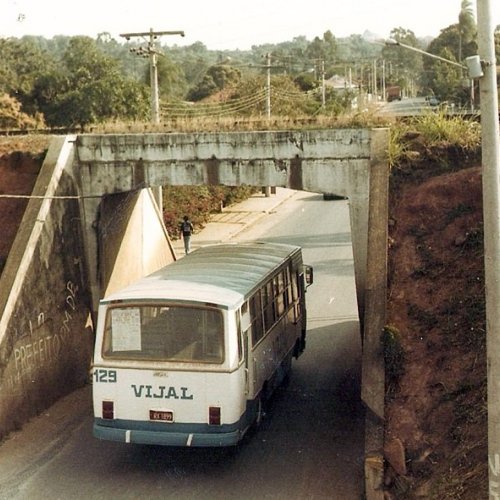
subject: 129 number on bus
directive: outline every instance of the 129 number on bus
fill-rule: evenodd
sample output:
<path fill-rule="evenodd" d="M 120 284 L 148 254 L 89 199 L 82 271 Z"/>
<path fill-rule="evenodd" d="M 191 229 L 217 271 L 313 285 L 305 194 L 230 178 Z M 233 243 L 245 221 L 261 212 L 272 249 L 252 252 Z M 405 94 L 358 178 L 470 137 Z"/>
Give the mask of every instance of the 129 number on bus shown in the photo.
<path fill-rule="evenodd" d="M 96 369 L 93 374 L 93 375 L 95 382 L 100 383 L 116 383 L 117 381 L 117 375 L 116 370 Z"/>

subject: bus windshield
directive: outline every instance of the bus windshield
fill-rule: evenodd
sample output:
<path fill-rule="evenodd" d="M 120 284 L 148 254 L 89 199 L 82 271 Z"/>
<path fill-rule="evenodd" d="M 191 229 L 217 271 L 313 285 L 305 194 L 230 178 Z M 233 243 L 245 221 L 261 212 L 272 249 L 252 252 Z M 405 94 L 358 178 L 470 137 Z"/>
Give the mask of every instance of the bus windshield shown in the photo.
<path fill-rule="evenodd" d="M 213 308 L 166 304 L 130 304 L 125 306 L 121 305 L 108 308 L 105 320 L 103 358 L 110 358 L 158 361 L 215 363 L 221 364 L 224 360 L 224 332 L 222 311 Z"/>

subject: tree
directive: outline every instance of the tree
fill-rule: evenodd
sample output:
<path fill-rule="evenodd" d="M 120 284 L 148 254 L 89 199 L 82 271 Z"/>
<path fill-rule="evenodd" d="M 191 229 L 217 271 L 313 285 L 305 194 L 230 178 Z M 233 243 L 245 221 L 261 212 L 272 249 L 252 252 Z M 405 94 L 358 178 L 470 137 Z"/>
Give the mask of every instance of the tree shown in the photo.
<path fill-rule="evenodd" d="M 462 62 L 462 49 L 464 45 L 467 45 L 474 40 L 477 30 L 472 3 L 470 0 L 462 0 L 461 9 L 458 20 L 459 42 L 458 60 Z"/>
<path fill-rule="evenodd" d="M 0 39 L 0 52 L 2 55 L 2 63 L 0 66 L 0 92 L 8 94 L 15 98 L 22 105 L 23 111 L 29 114 L 35 114 L 37 110 L 31 97 L 36 81 L 40 74 L 47 70 L 56 66 L 55 60 L 46 52 L 38 48 L 35 42 L 31 39 L 19 40 L 8 38 L 10 39 Z"/>
<path fill-rule="evenodd" d="M 172 62 L 171 58 L 167 55 L 162 55 L 157 58 L 157 67 L 158 83 L 160 99 L 165 100 L 176 100 L 183 99 L 187 91 L 187 83 L 182 68 L 178 65 Z M 146 72 L 146 81 L 149 87 L 150 83 L 150 69 L 148 65 Z"/>
<path fill-rule="evenodd" d="M 471 12 L 463 9 L 470 3 L 464 0 L 460 17 L 461 23 L 453 24 L 442 30 L 439 36 L 431 41 L 428 48 L 428 52 L 437 55 L 453 62 L 460 63 L 467 57 L 477 53 L 476 36 L 477 32 L 475 22 Z M 442 100 L 452 101 L 460 105 L 468 104 L 470 97 L 468 87 L 463 84 L 467 78 L 465 72 L 458 67 L 429 58 L 425 58 L 424 65 L 426 86 Z"/>
<path fill-rule="evenodd" d="M 213 79 L 209 74 L 205 74 L 202 80 L 193 88 L 188 92 L 187 99 L 190 101 L 199 101 L 208 97 L 212 95 L 219 90 Z"/>
<path fill-rule="evenodd" d="M 408 89 L 415 82 L 419 82 L 422 74 L 423 63 L 421 54 L 410 49 L 396 45 L 386 45 L 382 51 L 382 56 L 385 61 L 386 69 L 386 85 L 399 85 L 403 89 Z M 421 49 L 419 42 L 413 31 L 399 27 L 392 30 L 390 34 L 391 39 L 411 47 Z"/>
<path fill-rule="evenodd" d="M 364 59 L 373 59 L 379 57 L 381 53 L 380 45 L 368 41 L 358 34 L 348 36 L 350 37 L 341 40 L 343 42 L 338 44 L 337 56 L 340 60 L 349 61 Z"/>
<path fill-rule="evenodd" d="M 41 127 L 45 126 L 44 125 L 41 115 L 34 118 L 21 111 L 21 104 L 15 99 L 7 94 L 0 94 L 0 128 L 12 128 L 19 129 Z"/>
<path fill-rule="evenodd" d="M 494 36 L 495 50 L 497 65 L 500 65 L 500 25 L 498 25 L 495 30 Z"/>
<path fill-rule="evenodd" d="M 202 42 L 196 42 L 188 46 L 179 47 L 175 46 L 168 49 L 168 54 L 171 58 L 174 64 L 180 67 L 183 73 L 187 83 L 191 87 L 198 83 L 203 77 L 210 66 L 217 63 L 217 55 L 209 51 Z"/>
<path fill-rule="evenodd" d="M 301 90 L 305 92 L 318 88 L 318 81 L 311 72 L 306 73 L 302 73 L 298 75 L 294 78 L 294 82 Z"/>
<path fill-rule="evenodd" d="M 145 119 L 149 111 L 148 89 L 137 82 L 125 78 L 121 72 L 118 62 L 102 53 L 93 40 L 87 37 L 73 37 L 64 54 L 61 67 L 44 73 L 37 84 L 35 92 L 38 106 L 43 112 L 49 125 L 70 127 L 78 125 L 83 126 L 112 119 Z"/>
<path fill-rule="evenodd" d="M 201 81 L 191 89 L 188 95 L 188 99 L 194 101 L 198 101 L 207 97 L 229 86 L 233 86 L 241 80 L 241 72 L 236 68 L 232 67 L 229 65 L 220 64 L 218 65 L 214 65 L 209 68 Z"/>
<path fill-rule="evenodd" d="M 334 61 L 336 56 L 337 48 L 336 40 L 332 32 L 328 30 L 324 33 L 322 38 L 315 37 L 306 50 L 307 57 L 311 60 L 322 60 L 330 62 Z"/>
<path fill-rule="evenodd" d="M 290 117 L 300 116 L 314 112 L 318 108 L 318 104 L 299 89 L 290 76 L 286 75 L 271 76 L 271 101 L 272 115 Z M 263 96 L 263 91 L 266 87 L 266 77 L 263 75 L 255 75 L 241 81 L 235 88 L 231 95 L 231 99 L 243 102 L 249 102 L 254 99 L 256 103 L 243 110 L 239 114 L 264 116 L 266 113 L 266 104 L 264 98 L 258 99 L 258 96 Z"/>
<path fill-rule="evenodd" d="M 441 100 L 455 100 L 457 96 L 457 92 L 461 90 L 458 84 L 462 73 L 460 68 L 441 61 L 435 61 L 433 64 L 433 70 L 432 89 L 437 97 Z M 442 57 L 452 60 L 453 56 L 452 51 L 445 49 L 442 52 Z"/>

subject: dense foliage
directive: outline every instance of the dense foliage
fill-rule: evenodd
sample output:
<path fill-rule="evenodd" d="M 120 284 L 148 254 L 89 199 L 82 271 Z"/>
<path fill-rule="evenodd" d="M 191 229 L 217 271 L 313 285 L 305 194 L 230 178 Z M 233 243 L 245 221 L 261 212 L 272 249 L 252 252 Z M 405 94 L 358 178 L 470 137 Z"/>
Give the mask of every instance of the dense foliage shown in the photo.
<path fill-rule="evenodd" d="M 256 191 L 256 188 L 248 186 L 231 187 L 225 186 L 163 186 L 163 212 L 165 225 L 169 234 L 173 238 L 178 237 L 178 229 L 184 215 L 188 215 L 193 223 L 196 231 L 202 228 L 204 224 L 208 221 L 211 213 L 219 212 L 222 208 L 243 200 L 247 198 Z"/>
<path fill-rule="evenodd" d="M 188 46 L 166 47 L 161 39 L 156 42 L 159 55 L 157 59 L 160 98 L 163 110 L 172 118 L 196 115 L 265 116 L 269 111 L 269 99 L 273 116 L 319 115 L 335 116 L 355 106 L 354 94 L 347 84 L 353 82 L 356 93 L 377 94 L 383 100 L 382 89 L 392 85 L 400 85 L 403 95 L 436 95 L 442 101 L 448 101 L 461 106 L 470 104 L 472 92 L 464 70 L 399 46 L 388 46 L 367 34 L 338 39 L 330 30 L 310 41 L 301 36 L 282 43 L 253 46 L 249 51 L 210 51 L 201 41 Z M 150 62 L 148 56 L 140 57 L 141 42 L 131 40 L 124 42 L 115 40 L 107 33 L 100 33 L 97 38 L 57 36 L 49 40 L 42 37 L 0 38 L 0 95 L 4 96 L 0 103 L 1 128 L 17 128 L 42 126 L 59 127 L 83 127 L 100 123 L 148 121 L 150 113 Z M 391 38 L 404 44 L 462 64 L 467 56 L 477 53 L 477 30 L 470 0 L 462 0 L 456 23 L 444 28 L 438 37 L 430 41 L 420 39 L 410 30 L 398 26 L 391 31 Z M 334 87 L 332 76 L 345 81 L 345 88 Z M 223 107 L 215 108 L 205 107 L 207 103 L 222 103 Z M 496 29 L 496 45 L 500 50 L 500 30 Z"/>

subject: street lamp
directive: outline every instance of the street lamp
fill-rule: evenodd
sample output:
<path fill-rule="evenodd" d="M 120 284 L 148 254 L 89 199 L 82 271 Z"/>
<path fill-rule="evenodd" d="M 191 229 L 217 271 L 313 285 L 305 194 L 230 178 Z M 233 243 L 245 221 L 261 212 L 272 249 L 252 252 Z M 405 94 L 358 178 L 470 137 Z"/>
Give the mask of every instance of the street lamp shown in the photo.
<path fill-rule="evenodd" d="M 400 42 L 393 39 L 388 39 L 385 43 L 385 45 L 390 46 L 399 46 L 427 56 L 447 63 L 453 65 L 457 66 L 463 69 L 467 69 L 467 67 L 455 61 L 452 61 L 437 55 L 427 52 L 416 47 L 411 46 Z"/>
<path fill-rule="evenodd" d="M 393 39 L 390 39 L 385 42 L 385 46 L 399 46 L 406 49 L 419 53 L 426 56 L 446 63 L 460 68 L 463 70 L 468 70 L 469 74 L 469 78 L 471 83 L 470 102 L 471 111 L 474 110 L 474 76 L 470 74 L 471 68 L 469 64 L 465 65 L 425 51 L 416 47 L 411 46 L 398 41 Z M 470 59 L 474 59 L 478 56 L 472 56 L 472 58 L 467 58 L 466 62 Z"/>

